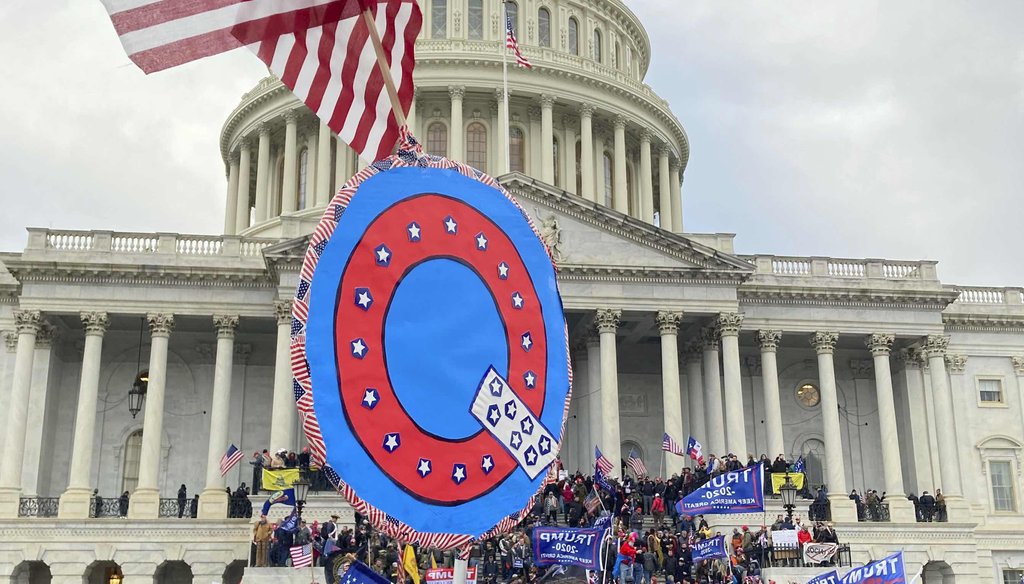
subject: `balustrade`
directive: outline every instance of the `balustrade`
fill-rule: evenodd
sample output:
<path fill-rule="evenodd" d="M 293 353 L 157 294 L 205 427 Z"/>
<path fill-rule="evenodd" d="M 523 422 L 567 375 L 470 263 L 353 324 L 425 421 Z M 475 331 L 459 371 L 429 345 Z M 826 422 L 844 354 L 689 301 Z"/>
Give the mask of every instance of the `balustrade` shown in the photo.
<path fill-rule="evenodd" d="M 59 505 L 59 498 L 51 497 L 22 497 L 19 502 L 18 517 L 26 517 L 49 518 L 57 517 Z"/>

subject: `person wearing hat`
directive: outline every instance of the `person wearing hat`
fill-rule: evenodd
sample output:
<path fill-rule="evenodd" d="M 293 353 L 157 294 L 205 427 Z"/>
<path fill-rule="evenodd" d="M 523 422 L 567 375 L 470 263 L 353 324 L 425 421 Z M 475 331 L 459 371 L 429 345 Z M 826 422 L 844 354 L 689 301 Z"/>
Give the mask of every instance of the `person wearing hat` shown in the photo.
<path fill-rule="evenodd" d="M 749 556 L 753 549 L 755 540 L 747 525 L 743 525 L 741 528 L 741 549 Z"/>
<path fill-rule="evenodd" d="M 261 515 L 259 521 L 253 526 L 253 542 L 255 546 L 256 554 L 256 560 L 255 567 L 267 567 L 269 563 L 269 555 L 270 543 L 273 531 L 273 527 L 267 520 L 266 515 Z"/>

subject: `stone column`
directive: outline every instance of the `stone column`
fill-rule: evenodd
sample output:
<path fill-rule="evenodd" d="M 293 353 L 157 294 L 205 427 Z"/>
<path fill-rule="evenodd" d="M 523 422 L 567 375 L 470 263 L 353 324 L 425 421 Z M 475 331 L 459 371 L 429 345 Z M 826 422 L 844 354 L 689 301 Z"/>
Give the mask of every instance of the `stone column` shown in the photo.
<path fill-rule="evenodd" d="M 295 421 L 297 414 L 292 386 L 292 377 L 290 353 L 290 337 L 292 318 L 291 314 L 292 306 L 291 301 L 276 301 L 275 308 L 277 323 L 277 338 L 272 409 L 270 446 L 273 451 L 282 448 L 293 448 Z"/>
<path fill-rule="evenodd" d="M 599 397 L 590 393 L 591 382 L 587 375 L 589 368 L 587 361 L 587 350 L 584 343 L 575 343 L 571 351 L 571 355 L 573 375 L 573 386 L 571 406 L 575 411 L 575 418 L 576 436 L 573 441 L 572 448 L 565 448 L 563 439 L 563 464 L 570 454 L 576 463 L 575 468 L 585 468 L 588 445 L 592 440 L 591 434 L 595 423 L 589 415 L 590 409 L 590 403 Z M 567 425 L 566 436 L 569 434 Z"/>
<path fill-rule="evenodd" d="M 663 145 L 659 150 L 659 187 L 660 227 L 668 231 L 674 231 L 675 229 L 672 218 L 672 212 L 669 161 L 670 150 L 667 145 Z"/>
<path fill-rule="evenodd" d="M 604 154 L 607 134 L 605 124 L 601 123 L 595 128 L 594 135 L 594 156 L 593 167 L 594 169 L 595 201 L 602 205 L 612 207 L 614 202 L 614 195 L 612 192 L 612 200 L 606 200 L 607 193 L 604 180 L 605 166 Z"/>
<path fill-rule="evenodd" d="M 830 331 L 819 331 L 810 335 L 810 342 L 817 354 L 817 359 L 821 400 L 820 405 L 823 422 L 823 433 L 827 471 L 826 482 L 832 509 L 832 516 L 835 521 L 857 521 L 855 505 L 848 498 L 838 401 L 838 393 L 835 378 L 833 354 L 839 333 Z"/>
<path fill-rule="evenodd" d="M 738 335 L 743 319 L 743 315 L 738 313 L 720 313 L 717 324 L 722 343 L 722 355 L 724 378 L 725 415 L 727 428 L 727 449 L 743 461 L 747 452 L 745 434 L 745 413 L 743 403 L 743 392 L 741 382 L 740 360 L 738 339 Z"/>
<path fill-rule="evenodd" d="M 61 496 L 59 506 L 59 517 L 63 519 L 84 519 L 90 516 L 93 485 L 91 475 L 97 408 L 98 390 L 100 374 L 103 338 L 109 325 L 108 315 L 103 312 L 82 312 L 81 318 L 85 332 L 85 343 L 83 351 L 83 359 L 75 422 L 68 488 Z"/>
<path fill-rule="evenodd" d="M 662 385 L 663 401 L 663 415 L 664 431 L 685 448 L 686 438 L 683 434 L 682 423 L 682 404 L 680 389 L 678 339 L 678 328 L 683 313 L 674 311 L 659 311 L 656 317 L 659 327 L 661 342 Z M 664 460 L 664 474 L 670 477 L 672 469 L 676 468 L 679 460 L 676 455 L 663 450 Z"/>
<path fill-rule="evenodd" d="M 298 159 L 297 144 L 297 122 L 298 114 L 294 109 L 285 113 L 286 126 L 285 133 L 285 148 L 283 170 L 282 195 L 282 214 L 294 212 L 298 209 L 298 202 L 297 189 L 298 185 L 297 168 Z"/>
<path fill-rule="evenodd" d="M 463 101 L 465 93 L 465 86 L 448 86 L 451 103 L 451 125 L 449 134 L 450 144 L 450 149 L 449 156 L 452 160 L 464 162 L 465 158 L 464 140 L 465 132 L 463 117 Z"/>
<path fill-rule="evenodd" d="M 706 439 L 706 428 L 703 414 L 705 409 L 701 364 L 703 350 L 700 342 L 690 342 L 685 349 L 685 363 L 688 391 L 688 402 L 690 413 L 689 417 L 690 425 L 688 432 L 689 436 L 682 437 L 686 439 L 691 436 L 703 444 Z"/>
<path fill-rule="evenodd" d="M 881 437 L 881 451 L 884 485 L 884 489 L 887 494 L 886 499 L 889 503 L 891 520 L 895 522 L 915 522 L 915 515 L 913 507 L 907 499 L 903 482 L 899 446 L 898 428 L 896 416 L 890 361 L 891 351 L 895 335 L 879 333 L 870 335 L 865 340 L 873 358 L 876 394 L 879 417 L 879 429 Z"/>
<path fill-rule="evenodd" d="M 618 384 L 616 334 L 621 316 L 621 310 L 613 309 L 598 309 L 596 316 L 596 323 L 600 338 L 600 362 L 602 426 L 602 451 L 613 464 L 612 476 L 621 477 L 621 449 L 619 419 Z"/>
<path fill-rule="evenodd" d="M 707 327 L 701 330 L 701 338 L 703 345 L 703 370 L 706 434 L 706 444 L 708 452 L 721 456 L 726 454 L 726 447 L 719 359 L 719 346 L 720 340 L 719 331 L 714 327 Z"/>
<path fill-rule="evenodd" d="M 781 405 L 778 380 L 778 371 L 776 358 L 778 345 L 781 339 L 781 332 L 777 330 L 763 329 L 757 332 L 757 338 L 760 349 L 762 376 L 763 396 L 765 407 L 766 432 L 767 436 L 767 453 L 770 459 L 785 453 Z"/>
<path fill-rule="evenodd" d="M 527 115 L 529 123 L 529 128 L 524 138 L 528 141 L 529 146 L 524 153 L 524 174 L 534 177 L 540 176 L 543 168 L 542 153 L 542 113 L 540 107 L 530 106 L 527 111 Z"/>
<path fill-rule="evenodd" d="M 322 120 L 319 124 L 319 131 L 316 162 L 316 204 L 318 207 L 327 205 L 332 197 L 330 180 L 332 172 L 331 165 L 331 143 L 332 137 L 330 128 Z"/>
<path fill-rule="evenodd" d="M 613 197 L 613 208 L 621 213 L 628 214 L 628 193 L 626 172 L 626 156 L 625 131 L 626 119 L 622 116 L 617 116 L 614 121 L 614 142 Z"/>
<path fill-rule="evenodd" d="M 15 361 L 18 339 L 18 333 L 15 331 L 8 331 L 3 333 L 3 339 L 6 350 L 2 352 L 4 364 L 3 374 L 0 378 L 0 419 L 3 419 L 3 413 L 8 411 L 7 405 L 10 401 L 14 376 Z M 0 451 L 3 451 L 4 442 L 6 438 L 5 431 L 0 429 Z"/>
<path fill-rule="evenodd" d="M 651 141 L 652 135 L 649 130 L 645 129 L 641 131 L 640 140 L 640 185 L 641 219 L 646 222 L 653 224 L 653 173 L 651 153 Z"/>
<path fill-rule="evenodd" d="M 350 150 L 343 140 L 337 137 L 334 138 L 336 151 L 334 175 L 335 177 L 335 189 L 341 189 L 350 176 Z M 313 202 L 309 201 L 309 197 L 307 195 L 307 207 L 311 207 Z M 307 170 L 309 165 L 307 158 Z"/>
<path fill-rule="evenodd" d="M 555 181 L 554 174 L 555 162 L 554 158 L 553 145 L 554 138 L 553 133 L 553 106 L 555 99 L 553 96 L 542 94 L 540 98 L 541 112 L 541 180 L 550 185 L 554 185 Z"/>
<path fill-rule="evenodd" d="M 146 392 L 138 486 L 130 498 L 129 517 L 140 519 L 154 519 L 158 517 L 160 496 L 159 487 L 159 476 L 166 381 L 166 372 L 169 337 L 174 325 L 174 315 L 150 313 L 147 318 L 151 332 L 151 341 L 149 371 L 149 379 Z"/>
<path fill-rule="evenodd" d="M 595 173 L 594 168 L 594 143 L 592 123 L 592 116 L 595 108 L 589 104 L 583 104 L 579 107 L 581 130 L 580 134 L 581 154 L 580 159 L 581 193 L 576 193 L 589 200 L 595 202 L 599 201 L 594 184 Z"/>
<path fill-rule="evenodd" d="M 601 371 L 601 352 L 599 335 L 594 331 L 589 332 L 586 339 L 587 363 L 587 379 L 589 394 L 590 438 L 587 448 L 589 455 L 582 460 L 593 462 L 594 453 L 593 448 L 603 441 L 603 432 L 604 419 L 602 412 Z"/>
<path fill-rule="evenodd" d="M 24 455 L 25 435 L 36 339 L 43 321 L 40 311 L 14 311 L 18 340 L 11 391 L 6 414 L 6 436 L 4 444 L 5 452 L 0 461 L 0 518 L 17 518 L 18 512 Z"/>
<path fill-rule="evenodd" d="M 672 226 L 674 231 L 678 233 L 684 233 L 682 213 L 681 186 L 681 169 L 679 161 L 673 159 L 669 168 L 672 214 Z"/>
<path fill-rule="evenodd" d="M 47 420 L 46 415 L 49 387 L 49 380 L 52 357 L 52 350 L 57 332 L 53 326 L 44 320 L 37 335 L 33 366 L 31 397 L 28 408 L 22 476 L 22 485 L 21 497 L 34 497 L 38 495 L 38 484 L 42 455 L 44 430 Z"/>
<path fill-rule="evenodd" d="M 955 517 L 950 504 L 954 507 L 962 503 L 961 498 L 963 493 L 961 483 L 959 457 L 955 432 L 955 416 L 949 382 L 946 370 L 945 359 L 950 337 L 943 335 L 928 335 L 923 349 L 928 360 L 937 431 L 938 457 L 942 484 L 941 488 L 947 500 L 947 508 L 950 514 L 950 521 L 967 519 L 964 517 Z"/>
<path fill-rule="evenodd" d="M 238 193 L 239 171 L 239 160 L 236 154 L 232 153 L 229 156 L 230 160 L 229 165 L 227 193 L 225 208 L 224 231 L 224 235 L 235 235 L 237 231 Z"/>
<path fill-rule="evenodd" d="M 236 213 L 236 222 L 235 235 L 250 227 L 250 184 L 251 150 L 248 140 L 244 139 L 240 142 L 239 155 L 240 160 L 239 167 L 238 189 Z"/>
<path fill-rule="evenodd" d="M 233 315 L 214 315 L 213 320 L 217 333 L 217 346 L 212 401 L 210 415 L 210 427 L 205 487 L 200 496 L 198 514 L 199 518 L 222 519 L 227 517 L 228 505 L 228 498 L 225 491 L 225 480 L 220 471 L 220 460 L 228 446 L 228 428 L 230 417 L 230 401 L 234 354 L 234 336 L 240 317 Z"/>
<path fill-rule="evenodd" d="M 319 133 L 317 122 L 315 120 L 311 125 L 300 129 L 300 133 L 305 135 L 307 154 L 306 183 L 307 193 L 306 191 L 307 208 L 316 207 L 318 202 L 316 190 L 318 170 L 317 167 L 318 139 Z"/>
<path fill-rule="evenodd" d="M 270 127 L 262 123 L 259 128 L 259 136 L 257 162 L 256 195 L 256 223 L 260 223 L 269 219 L 270 207 L 269 193 L 270 189 Z"/>
<path fill-rule="evenodd" d="M 563 137 L 561 149 L 561 153 L 563 162 L 563 171 L 561 177 L 561 188 L 570 193 L 577 194 L 576 178 L 577 172 L 575 150 L 577 140 L 575 131 L 576 121 L 572 116 L 567 115 L 562 117 L 563 129 Z"/>

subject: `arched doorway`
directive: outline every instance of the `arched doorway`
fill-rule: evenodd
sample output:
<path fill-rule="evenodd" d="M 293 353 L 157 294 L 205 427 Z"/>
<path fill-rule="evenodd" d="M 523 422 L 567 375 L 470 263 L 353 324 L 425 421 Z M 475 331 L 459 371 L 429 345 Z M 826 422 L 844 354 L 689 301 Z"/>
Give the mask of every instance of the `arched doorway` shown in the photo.
<path fill-rule="evenodd" d="M 800 451 L 800 455 L 804 457 L 805 463 L 805 482 L 813 494 L 818 486 L 825 483 L 824 446 L 823 441 L 815 438 L 803 441 Z"/>
<path fill-rule="evenodd" d="M 193 578 L 191 567 L 183 561 L 166 561 L 157 568 L 154 579 L 154 584 L 192 584 Z"/>
<path fill-rule="evenodd" d="M 121 584 L 123 577 L 120 567 L 116 562 L 110 561 L 99 561 L 92 564 L 85 569 L 84 580 L 85 584 Z"/>
<path fill-rule="evenodd" d="M 945 561 L 929 561 L 924 567 L 921 580 L 922 584 L 954 584 L 955 580 L 954 574 L 951 567 Z"/>
<path fill-rule="evenodd" d="M 124 448 L 122 474 L 122 487 L 121 492 L 133 493 L 138 483 L 139 470 L 141 458 L 141 454 L 143 430 L 140 429 L 133 432 L 127 437 Z"/>
<path fill-rule="evenodd" d="M 622 458 L 622 469 L 621 467 L 622 476 L 627 476 L 627 474 L 630 470 L 630 467 L 626 463 L 631 452 L 636 452 L 640 459 L 646 466 L 649 464 L 645 456 L 643 448 L 636 441 L 630 440 L 621 442 L 620 451 Z M 648 470 L 653 473 L 656 469 L 652 470 L 648 465 Z"/>
<path fill-rule="evenodd" d="M 246 559 L 232 561 L 226 568 L 223 577 L 223 584 L 241 584 L 244 571 L 248 563 Z"/>
<path fill-rule="evenodd" d="M 49 566 L 45 563 L 40 561 L 26 561 L 17 565 L 11 575 L 11 584 L 50 584 L 52 578 Z"/>

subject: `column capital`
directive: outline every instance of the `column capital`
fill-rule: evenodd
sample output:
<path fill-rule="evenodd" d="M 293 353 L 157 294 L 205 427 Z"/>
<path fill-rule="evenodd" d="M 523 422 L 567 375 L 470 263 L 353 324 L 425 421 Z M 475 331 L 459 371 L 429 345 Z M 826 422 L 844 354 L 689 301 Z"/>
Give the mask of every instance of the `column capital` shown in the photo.
<path fill-rule="evenodd" d="M 715 349 L 717 350 L 721 340 L 721 331 L 715 326 L 703 327 L 700 331 L 701 341 L 704 350 L 711 349 Z"/>
<path fill-rule="evenodd" d="M 768 329 L 761 329 L 756 332 L 756 336 L 758 344 L 762 352 L 774 352 L 776 351 L 781 340 L 782 333 L 778 330 Z"/>
<path fill-rule="evenodd" d="M 233 338 L 239 322 L 239 316 L 235 315 L 214 315 L 213 320 L 214 326 L 217 332 L 218 339 L 227 338 Z"/>
<path fill-rule="evenodd" d="M 670 311 L 662 310 L 657 313 L 656 320 L 659 326 L 659 330 L 662 335 L 672 334 L 673 335 L 678 333 L 678 325 L 682 318 L 682 311 Z"/>
<path fill-rule="evenodd" d="M 58 329 L 44 319 L 40 324 L 36 340 L 36 347 L 41 348 L 51 348 L 58 335 Z"/>
<path fill-rule="evenodd" d="M 558 98 L 548 94 L 541 94 L 539 98 L 539 102 L 542 109 L 551 109 Z"/>
<path fill-rule="evenodd" d="M 744 364 L 748 369 L 751 376 L 761 376 L 762 372 L 762 361 L 760 356 L 747 356 L 743 358 Z"/>
<path fill-rule="evenodd" d="M 298 111 L 294 109 L 285 112 L 283 116 L 287 124 L 296 124 L 298 120 L 299 116 Z"/>
<path fill-rule="evenodd" d="M 594 105 L 587 103 L 583 103 L 578 107 L 579 114 L 582 119 L 591 119 L 595 109 Z"/>
<path fill-rule="evenodd" d="M 228 156 L 230 165 L 236 166 L 240 164 L 240 151 L 231 151 Z"/>
<path fill-rule="evenodd" d="M 265 122 L 260 122 L 256 128 L 260 139 L 263 140 L 264 138 L 269 136 L 271 130 L 269 124 Z"/>
<path fill-rule="evenodd" d="M 464 99 L 466 89 L 465 86 L 457 85 L 449 85 L 448 88 L 449 95 L 451 100 L 460 100 Z"/>
<path fill-rule="evenodd" d="M 292 300 L 282 300 L 280 301 L 275 301 L 275 313 L 278 326 L 279 325 L 290 324 L 292 319 Z"/>
<path fill-rule="evenodd" d="M 937 357 L 943 357 L 947 351 L 950 339 L 949 335 L 927 335 L 923 349 L 928 358 Z"/>
<path fill-rule="evenodd" d="M 617 309 L 597 309 L 595 319 L 595 326 L 600 333 L 615 333 L 619 325 L 621 318 L 621 310 Z"/>
<path fill-rule="evenodd" d="M 585 346 L 590 347 L 595 347 L 599 346 L 600 342 L 600 338 L 595 328 L 587 331 L 584 338 L 584 342 Z"/>
<path fill-rule="evenodd" d="M 867 359 L 851 359 L 849 362 L 851 373 L 854 379 L 860 379 L 869 378 L 873 373 L 873 360 Z"/>
<path fill-rule="evenodd" d="M 503 102 L 505 95 L 503 88 L 494 88 L 494 100 L 497 104 L 497 102 Z M 508 93 L 511 95 L 511 92 Z"/>
<path fill-rule="evenodd" d="M 895 337 L 893 334 L 883 333 L 877 333 L 866 336 L 865 343 L 873 356 L 890 356 Z"/>
<path fill-rule="evenodd" d="M 3 333 L 4 341 L 5 345 L 8 352 L 12 353 L 16 352 L 17 345 L 18 339 L 18 333 L 14 331 L 6 331 Z"/>
<path fill-rule="evenodd" d="M 679 171 L 681 167 L 681 163 L 678 158 L 672 157 L 669 164 L 671 174 L 674 176 L 678 175 Z"/>
<path fill-rule="evenodd" d="M 109 318 L 107 312 L 81 312 L 80 316 L 85 332 L 86 336 L 94 335 L 97 336 L 103 336 L 108 329 L 109 325 Z"/>
<path fill-rule="evenodd" d="M 28 333 L 38 334 L 41 325 L 43 321 L 42 316 L 40 311 L 32 310 L 21 310 L 14 311 L 14 315 L 17 334 Z"/>
<path fill-rule="evenodd" d="M 250 140 L 247 136 L 243 136 L 245 137 L 240 138 L 238 145 L 239 151 L 239 155 L 241 154 L 241 150 L 246 150 L 250 149 L 251 144 Z"/>
<path fill-rule="evenodd" d="M 541 120 L 541 108 L 534 106 L 529 106 L 527 109 L 528 119 L 530 122 L 539 121 Z"/>
<path fill-rule="evenodd" d="M 647 143 L 649 146 L 653 137 L 653 134 L 650 129 L 644 128 L 639 133 L 641 144 Z"/>
<path fill-rule="evenodd" d="M 703 347 L 700 340 L 692 340 L 685 345 L 683 352 L 685 362 L 689 363 L 693 362 L 700 363 L 703 355 Z"/>
<path fill-rule="evenodd" d="M 1018 376 L 1024 376 L 1024 355 L 1016 355 L 1011 357 L 1011 363 L 1013 368 L 1015 372 Z"/>
<path fill-rule="evenodd" d="M 962 354 L 946 354 L 944 357 L 947 370 L 953 374 L 963 374 L 966 368 L 966 364 L 969 356 Z"/>
<path fill-rule="evenodd" d="M 737 336 L 741 328 L 744 317 L 743 313 L 720 313 L 717 318 L 716 325 L 719 331 L 720 336 Z"/>
<path fill-rule="evenodd" d="M 169 336 L 174 327 L 174 314 L 150 313 L 146 316 L 152 336 Z"/>
<path fill-rule="evenodd" d="M 811 334 L 809 339 L 810 343 L 818 354 L 832 354 L 838 340 L 838 333 L 833 331 L 819 331 Z"/>
<path fill-rule="evenodd" d="M 627 121 L 626 117 L 621 115 L 616 115 L 613 121 L 614 128 L 617 130 L 624 130 L 626 125 Z"/>
<path fill-rule="evenodd" d="M 669 159 L 672 152 L 670 146 L 666 144 L 661 144 L 658 148 L 658 153 L 659 157 Z"/>

